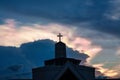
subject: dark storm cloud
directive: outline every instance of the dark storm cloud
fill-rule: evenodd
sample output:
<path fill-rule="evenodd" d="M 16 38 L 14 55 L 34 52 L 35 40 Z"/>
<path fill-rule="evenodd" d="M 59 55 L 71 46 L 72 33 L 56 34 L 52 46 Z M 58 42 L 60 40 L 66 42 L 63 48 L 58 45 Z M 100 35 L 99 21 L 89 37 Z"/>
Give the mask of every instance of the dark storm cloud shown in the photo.
<path fill-rule="evenodd" d="M 22 73 L 31 72 L 31 71 L 33 67 L 37 67 L 41 65 L 42 66 L 44 65 L 44 61 L 50 59 L 54 58 L 54 47 L 55 43 L 53 41 L 49 40 L 38 40 L 40 41 L 31 42 L 22 44 L 20 48 L 10 47 L 8 47 L 0 46 L 0 64 L 1 62 L 0 67 L 1 67 L 0 72 L 0 79 L 2 75 L 10 74 L 13 73 L 17 72 L 17 74 L 21 73 L 22 71 Z M 84 63 L 89 56 L 85 54 L 81 53 L 78 52 L 73 50 L 73 49 L 67 47 L 67 56 L 73 58 L 79 59 L 83 61 Z"/>
<path fill-rule="evenodd" d="M 22 67 L 22 65 L 13 65 L 9 67 L 8 68 L 8 69 L 14 72 L 18 72 Z"/>
<path fill-rule="evenodd" d="M 57 21 L 55 20 L 59 21 L 57 22 L 61 21 L 66 23 L 67 22 L 69 23 L 70 22 L 74 23 L 82 21 L 92 20 L 100 18 L 102 14 L 106 10 L 107 2 L 107 1 L 91 0 L 71 0 L 67 1 L 63 0 L 35 0 L 37 1 L 31 0 L 27 1 L 25 0 L 17 1 L 19 0 L 15 1 L 17 0 L 11 0 L 11 2 L 7 2 L 9 1 L 7 0 L 1 2 L 1 7 L 2 9 L 10 11 L 15 13 L 32 16 L 49 19 L 55 21 L 53 20 Z"/>
<path fill-rule="evenodd" d="M 120 26 L 119 28 L 120 24 L 120 20 L 118 21 L 107 20 L 103 19 L 104 20 L 99 20 L 93 24 L 95 25 L 93 26 L 97 26 L 93 28 L 102 32 L 106 32 L 110 34 L 114 35 L 118 37 L 120 37 Z"/>
<path fill-rule="evenodd" d="M 1 12 L 0 15 L 1 19 L 6 18 L 15 18 L 20 20 L 24 22 L 26 21 L 30 22 L 29 21 L 35 22 L 33 21 L 40 21 L 44 23 L 50 23 L 48 22 L 57 23 L 66 24 L 80 26 L 79 24 L 82 22 L 88 22 L 93 26 L 85 26 L 85 28 L 87 28 L 97 30 L 103 32 L 112 34 L 118 36 L 120 35 L 120 30 L 119 25 L 120 25 L 119 21 L 110 20 L 105 17 L 106 12 L 110 12 L 107 10 L 112 10 L 110 2 L 112 0 L 68 0 L 70 1 L 64 0 L 29 0 L 1 0 L 0 3 L 1 7 L 0 5 Z"/>

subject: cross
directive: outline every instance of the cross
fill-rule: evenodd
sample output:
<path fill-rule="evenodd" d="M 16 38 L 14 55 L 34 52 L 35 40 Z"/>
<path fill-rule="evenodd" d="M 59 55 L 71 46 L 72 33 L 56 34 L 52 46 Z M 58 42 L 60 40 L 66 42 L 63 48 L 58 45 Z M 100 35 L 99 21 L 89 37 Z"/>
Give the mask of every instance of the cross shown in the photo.
<path fill-rule="evenodd" d="M 61 42 L 61 37 L 63 37 L 63 34 L 62 36 L 60 32 L 59 35 L 56 36 L 59 37 L 59 42 Z"/>

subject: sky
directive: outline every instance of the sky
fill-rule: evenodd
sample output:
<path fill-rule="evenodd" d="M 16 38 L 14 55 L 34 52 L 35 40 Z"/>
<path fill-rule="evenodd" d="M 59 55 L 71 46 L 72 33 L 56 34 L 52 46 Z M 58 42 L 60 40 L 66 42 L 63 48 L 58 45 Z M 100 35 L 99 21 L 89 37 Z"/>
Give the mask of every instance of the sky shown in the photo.
<path fill-rule="evenodd" d="M 73 49 L 74 51 L 77 50 L 81 55 L 81 52 L 83 52 L 90 57 L 86 59 L 85 65 L 90 66 L 96 67 L 97 72 L 95 73 L 97 74 L 99 73 L 113 78 L 120 77 L 120 46 L 120 26 L 119 28 L 120 22 L 120 0 L 68 0 L 70 1 L 64 0 L 12 0 L 0 0 L 0 46 L 11 46 L 19 48 L 21 44 L 35 41 L 40 40 L 48 39 L 54 41 L 54 42 L 58 41 L 58 39 L 56 35 L 59 33 L 63 34 L 63 36 L 62 40 L 68 47 Z"/>

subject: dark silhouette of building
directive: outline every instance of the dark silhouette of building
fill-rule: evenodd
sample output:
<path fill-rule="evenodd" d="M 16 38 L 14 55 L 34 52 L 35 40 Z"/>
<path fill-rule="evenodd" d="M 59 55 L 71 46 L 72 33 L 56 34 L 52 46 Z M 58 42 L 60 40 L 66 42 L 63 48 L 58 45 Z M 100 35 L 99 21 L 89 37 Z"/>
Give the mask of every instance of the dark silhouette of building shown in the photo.
<path fill-rule="evenodd" d="M 62 35 L 59 32 L 58 38 L 59 36 L 59 43 L 58 41 L 55 45 L 55 58 L 53 59 L 47 60 L 44 62 L 45 66 L 32 69 L 32 79 L 13 79 L 16 80 L 120 80 L 120 79 L 95 79 L 95 68 L 86 66 L 80 65 L 81 60 L 79 60 L 71 58 L 67 58 L 66 55 L 66 46 L 61 40 Z M 13 80 L 12 78 L 11 80 Z"/>
<path fill-rule="evenodd" d="M 61 39 L 62 35 L 60 34 L 58 35 L 59 39 L 59 42 L 55 44 L 55 59 L 47 60 L 44 62 L 45 66 L 32 69 L 33 79 L 34 80 L 94 80 L 95 78 L 95 68 L 85 66 L 81 65 L 79 65 L 81 61 L 82 60 L 71 59 L 73 58 L 67 58 L 66 55 L 66 46 L 62 41 L 61 43 Z"/>

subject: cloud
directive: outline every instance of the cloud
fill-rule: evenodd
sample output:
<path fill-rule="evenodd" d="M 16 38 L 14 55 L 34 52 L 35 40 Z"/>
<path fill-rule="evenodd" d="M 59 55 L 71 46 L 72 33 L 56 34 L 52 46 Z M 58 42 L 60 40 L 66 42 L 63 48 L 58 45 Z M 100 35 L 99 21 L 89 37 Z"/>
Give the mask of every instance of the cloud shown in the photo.
<path fill-rule="evenodd" d="M 118 0 L 111 0 L 109 1 L 110 7 L 105 15 L 106 15 L 107 18 L 113 20 L 120 20 L 120 1 Z"/>
<path fill-rule="evenodd" d="M 77 26 L 79 28 L 84 28 L 99 31 L 97 32 L 102 32 L 106 33 L 119 37 L 120 33 L 118 25 L 120 25 L 119 20 L 120 19 L 116 20 L 111 19 L 112 16 L 115 16 L 115 18 L 119 18 L 119 0 L 107 0 L 103 1 L 95 0 L 77 0 L 63 1 L 64 0 L 59 1 L 53 0 L 51 1 L 47 0 L 45 1 L 41 0 L 37 0 L 34 2 L 33 0 L 25 1 L 24 0 L 18 1 L 12 0 L 11 3 L 6 3 L 7 0 L 3 1 L 1 1 L 0 6 L 1 4 L 0 10 L 1 8 L 1 15 L 0 13 L 1 20 L 8 18 L 14 18 L 21 21 L 23 23 L 29 24 L 30 23 L 34 23 L 49 24 L 53 23 L 54 24 L 61 24 Z M 82 23 L 89 23 L 92 25 L 90 26 L 86 26 L 82 27 L 81 24 Z M 56 5 L 53 5 L 54 4 Z"/>
<path fill-rule="evenodd" d="M 1 40 L 0 45 L 9 46 L 20 46 L 20 44 L 24 43 L 29 42 L 40 39 L 50 39 L 54 41 L 56 41 L 59 39 L 55 36 L 60 32 L 64 35 L 63 42 L 65 42 L 69 48 L 70 47 L 74 49 L 75 50 L 79 50 L 77 51 L 81 52 L 81 50 L 85 50 L 85 53 L 89 55 L 91 60 L 100 50 L 101 52 L 101 47 L 96 45 L 92 45 L 92 41 L 88 40 L 90 39 L 83 38 L 79 36 L 78 37 L 76 33 L 75 33 L 77 29 L 76 27 L 70 28 L 67 26 L 56 24 L 41 25 L 37 24 L 33 24 L 30 26 L 26 26 L 24 25 L 17 27 L 11 27 L 11 24 L 13 25 L 12 26 L 16 26 L 17 25 L 12 23 L 17 23 L 16 22 L 12 20 L 12 22 L 8 24 L 8 23 L 1 25 L 0 24 L 0 29 L 1 35 L 0 33 Z"/>
<path fill-rule="evenodd" d="M 120 40 L 119 42 L 120 34 L 120 29 L 118 26 L 120 25 L 119 14 L 119 0 L 69 0 L 69 2 L 64 0 L 57 1 L 55 0 L 50 1 L 48 0 L 42 1 L 44 0 L 40 0 L 32 1 L 34 0 L 29 0 L 29 2 L 24 0 L 19 1 L 11 0 L 11 3 L 6 2 L 9 0 L 4 0 L 0 1 L 0 11 L 1 9 L 0 17 L 0 33 L 1 31 L 0 38 L 0 45 L 9 46 L 17 46 L 19 47 L 22 43 L 34 41 L 40 39 L 50 39 L 56 41 L 58 40 L 56 36 L 60 31 L 64 36 L 63 40 L 67 45 L 75 50 L 78 50 L 79 52 L 83 51 L 90 56 L 87 60 L 90 64 L 91 64 L 96 61 L 96 63 L 105 60 L 109 62 L 111 61 L 112 63 L 116 62 L 114 67 L 118 65 L 119 59 L 115 54 L 119 54 L 119 46 Z M 1 21 L 1 20 L 6 19 L 5 22 Z M 108 64 L 104 63 L 104 67 Z M 15 20 L 19 20 L 21 22 L 19 22 Z M 109 54 L 109 59 L 108 57 Z M 106 59 L 103 58 L 105 57 Z"/>
<path fill-rule="evenodd" d="M 80 30 L 84 32 L 79 32 L 78 28 L 77 27 L 73 27 L 69 28 L 69 27 L 65 25 L 55 24 L 40 25 L 40 24 L 23 25 L 19 25 L 16 21 L 12 19 L 8 19 L 7 22 L 7 23 L 0 25 L 0 29 L 1 33 L 0 35 L 1 39 L 0 44 L 6 46 L 15 46 L 20 47 L 21 44 L 33 41 L 31 42 L 38 40 L 46 39 L 50 39 L 56 42 L 58 39 L 56 35 L 60 32 L 65 36 L 62 39 L 63 43 L 64 41 L 68 47 L 70 47 L 75 50 L 79 51 L 80 54 L 82 51 L 83 50 L 85 54 L 82 55 L 85 55 L 86 53 L 88 56 L 84 56 L 85 57 L 81 58 L 85 63 L 87 61 L 86 65 L 87 65 L 91 64 L 91 60 L 92 62 L 101 51 L 106 51 L 102 49 L 104 48 L 108 48 L 108 49 L 113 47 L 114 45 L 115 49 L 119 46 L 115 44 L 119 43 L 118 42 L 118 40 L 116 43 L 116 38 L 114 42 L 114 40 L 109 40 L 114 36 L 109 36 L 106 34 L 100 33 L 93 30 L 94 31 L 92 31 L 88 29 L 81 28 Z M 108 69 L 110 68 L 103 68 L 103 65 L 106 65 L 104 64 L 101 65 L 98 71 L 101 71 L 103 75 L 104 75 L 105 70 L 107 73 L 105 74 L 106 76 L 110 76 L 109 74 L 111 74 L 111 76 L 115 76 L 117 75 L 117 73 L 115 69 L 113 70 Z M 34 61 L 31 63 L 32 62 L 28 60 L 28 63 L 33 65 Z M 78 59 L 80 58 L 77 54 L 76 57 Z M 82 24 L 81 26 L 86 26 L 86 24 Z M 33 51 L 27 52 L 29 51 L 23 53 L 30 53 Z M 91 38 L 90 38 L 93 34 L 95 36 Z M 72 54 L 74 52 L 72 52 L 70 51 L 68 52 Z M 99 34 L 101 34 L 101 36 L 97 36 Z M 105 43 L 108 43 L 108 45 L 105 45 Z M 21 47 L 23 49 L 24 51 L 24 47 Z M 114 43 L 115 45 L 111 44 Z M 92 65 L 96 65 L 96 62 L 95 64 Z M 40 60 L 35 61 L 36 62 Z M 107 53 L 109 52 L 104 52 Z M 81 53 L 80 55 L 82 56 Z M 74 56 L 76 55 L 71 55 Z M 12 23 L 12 27 L 11 25 Z M 89 25 L 88 23 L 87 25 Z M 97 37 L 97 39 L 95 38 Z M 35 51 L 37 51 L 36 49 Z M 19 27 L 16 27 L 17 26 Z M 30 56 L 29 57 L 30 59 Z"/>
<path fill-rule="evenodd" d="M 116 53 L 117 56 L 120 56 L 120 49 L 119 47 Z"/>
<path fill-rule="evenodd" d="M 22 65 L 13 65 L 9 67 L 8 68 L 8 69 L 14 72 L 16 72 L 20 71 L 20 70 L 22 67 Z"/>
<path fill-rule="evenodd" d="M 54 58 L 54 50 L 55 42 L 52 41 L 47 39 L 48 40 L 40 40 L 32 42 L 22 44 L 19 48 L 13 47 L 8 47 L 0 46 L 0 64 L 1 62 L 0 67 L 1 65 L 0 74 L 0 79 L 2 78 L 6 78 L 8 75 L 9 79 L 12 77 L 13 77 L 13 78 L 17 76 L 17 78 L 24 78 L 22 77 L 26 78 L 26 75 L 30 74 L 32 69 L 32 68 L 36 68 L 37 67 L 42 66 L 44 65 L 44 61 L 47 60 Z M 77 51 L 75 51 L 71 48 L 66 47 L 67 51 L 67 57 L 79 59 L 83 61 L 87 61 L 86 60 L 88 57 L 88 55 L 81 53 L 80 53 Z"/>
<path fill-rule="evenodd" d="M 19 46 L 23 43 L 32 42 L 38 40 L 46 39 L 50 39 L 56 42 L 58 39 L 56 35 L 60 32 L 62 33 L 64 37 L 63 36 L 62 41 L 66 43 L 67 46 L 73 48 L 75 50 L 79 51 L 80 54 L 82 51 L 89 56 L 89 58 L 85 57 L 87 60 L 86 66 L 92 63 L 94 63 L 93 65 L 97 64 L 97 61 L 100 61 L 98 63 L 104 59 L 101 60 L 100 57 L 100 55 L 105 56 L 106 53 L 108 53 L 112 55 L 113 59 L 112 59 L 109 61 L 114 62 L 114 60 L 118 62 L 118 58 L 115 57 L 114 52 L 115 50 L 115 53 L 119 46 L 119 39 L 111 35 L 99 32 L 98 32 L 95 30 L 87 29 L 83 28 L 79 28 L 75 26 L 73 27 L 68 27 L 67 25 L 55 24 L 45 24 L 47 25 L 37 24 L 36 23 L 34 24 L 24 25 L 23 23 L 21 26 L 21 22 L 16 21 L 13 19 L 9 19 L 5 20 L 5 23 L 0 25 L 0 32 L 1 32 L 0 36 L 1 38 L 0 45 L 9 46 L 14 46 L 21 47 Z M 83 23 L 79 26 L 85 27 L 83 26 L 91 26 L 91 24 L 87 23 Z M 105 58 L 107 62 L 109 59 Z M 104 65 L 107 65 L 105 62 Z M 109 68 L 105 68 L 108 69 L 109 71 Z M 104 55 L 102 54 L 105 53 Z M 93 62 L 95 62 L 96 60 L 96 63 Z M 107 52 L 106 50 L 107 48 Z M 118 64 L 117 62 L 116 64 Z M 114 65 L 113 67 L 115 67 Z M 110 58 L 110 55 L 109 56 Z M 101 70 L 102 72 L 102 69 Z"/>
<path fill-rule="evenodd" d="M 82 1 L 76 0 L 70 0 L 69 2 L 67 1 L 62 0 L 60 1 L 53 0 L 51 1 L 47 0 L 45 1 L 41 0 L 37 0 L 34 2 L 33 0 L 25 1 L 24 0 L 18 1 L 12 0 L 11 3 L 6 3 L 6 1 L 1 1 L 1 6 L 0 8 L 4 9 L 4 11 L 9 9 L 10 12 L 13 12 L 18 14 L 25 15 L 40 17 L 48 19 L 55 21 L 56 20 L 62 22 L 62 21 L 69 22 L 73 21 L 73 22 L 77 21 L 81 21 L 82 19 L 86 20 L 90 20 L 91 17 L 91 19 L 95 19 L 97 18 L 93 16 L 101 16 L 101 13 L 105 11 L 103 10 L 106 8 L 102 9 L 99 7 L 107 5 L 107 1 L 102 1 L 86 0 L 80 0 Z M 21 5 L 22 3 L 22 7 Z M 90 14 L 87 14 L 88 13 Z"/>
<path fill-rule="evenodd" d="M 120 77 L 119 73 L 120 74 L 120 67 L 119 69 L 120 65 L 119 63 L 118 65 L 113 68 L 114 69 L 118 72 L 119 74 L 114 77 Z"/>
<path fill-rule="evenodd" d="M 104 65 L 105 64 L 94 64 L 96 65 L 92 65 L 96 68 L 96 75 L 99 76 L 104 76 L 102 75 L 109 77 L 115 78 L 115 76 L 119 77 L 117 75 L 119 74 L 117 70 L 105 68 Z M 98 73 L 99 72 L 101 73 Z"/>

